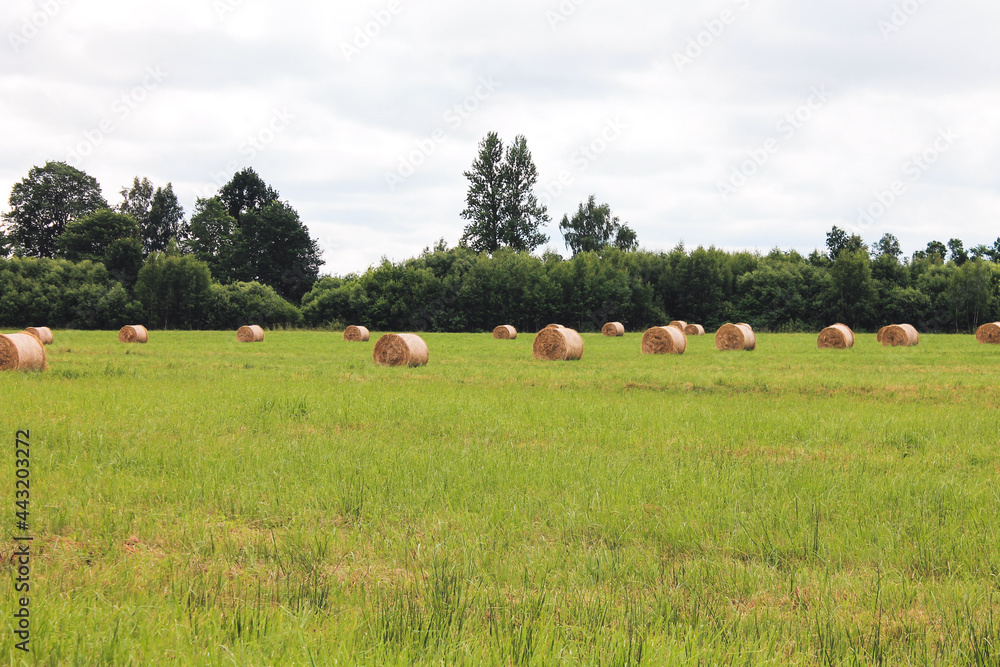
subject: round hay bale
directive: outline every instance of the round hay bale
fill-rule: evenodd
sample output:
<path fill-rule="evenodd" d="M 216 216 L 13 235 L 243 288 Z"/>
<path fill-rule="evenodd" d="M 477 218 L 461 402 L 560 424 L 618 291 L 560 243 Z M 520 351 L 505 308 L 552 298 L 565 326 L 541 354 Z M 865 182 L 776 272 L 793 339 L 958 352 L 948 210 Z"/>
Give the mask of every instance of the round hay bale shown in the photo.
<path fill-rule="evenodd" d="M 540 360 L 561 361 L 578 360 L 582 358 L 583 350 L 583 340 L 576 330 L 561 327 L 546 328 L 539 332 L 534 339 L 532 351 L 534 358 Z"/>
<path fill-rule="evenodd" d="M 241 326 L 237 332 L 237 340 L 240 342 L 247 343 L 264 342 L 264 330 L 258 325 Z"/>
<path fill-rule="evenodd" d="M 0 335 L 0 371 L 18 370 L 23 371 L 40 371 L 45 370 L 47 361 L 44 346 L 40 340 L 33 335 L 25 333 Z"/>
<path fill-rule="evenodd" d="M 882 343 L 883 341 L 885 331 L 890 327 L 886 326 L 883 326 L 877 333 L 877 342 Z"/>
<path fill-rule="evenodd" d="M 409 366 L 414 367 L 426 365 L 429 359 L 429 352 L 426 344 L 421 337 L 414 334 L 385 334 L 377 342 L 374 348 L 373 355 L 376 365 L 397 367 L 402 366 Z"/>
<path fill-rule="evenodd" d="M 347 327 L 344 332 L 343 337 L 344 340 L 350 342 L 366 342 L 370 340 L 370 333 L 369 329 L 363 326 L 356 326 L 352 325 Z"/>
<path fill-rule="evenodd" d="M 818 339 L 818 349 L 848 349 L 854 347 L 855 338 L 852 330 L 848 326 L 838 323 L 822 330 Z"/>
<path fill-rule="evenodd" d="M 46 327 L 27 327 L 24 332 L 34 336 L 44 345 L 49 345 L 53 343 L 54 337 L 50 328 Z"/>
<path fill-rule="evenodd" d="M 128 325 L 121 328 L 118 335 L 119 341 L 123 343 L 148 343 L 148 331 L 143 325 Z"/>
<path fill-rule="evenodd" d="M 644 333 L 641 344 L 642 354 L 682 354 L 686 351 L 687 341 L 686 337 L 679 327 L 668 326 L 664 327 L 652 327 Z"/>
<path fill-rule="evenodd" d="M 995 322 L 993 323 L 985 324 L 978 328 L 976 335 L 977 341 L 982 344 L 1000 344 L 1000 322 Z"/>
<path fill-rule="evenodd" d="M 916 346 L 919 342 L 919 334 L 913 326 L 908 324 L 899 324 L 886 327 L 882 335 L 882 345 L 895 347 L 900 346 L 905 347 Z"/>
<path fill-rule="evenodd" d="M 513 340 L 517 338 L 517 332 L 514 326 L 508 325 L 499 325 L 493 331 L 493 338 L 499 340 Z"/>
<path fill-rule="evenodd" d="M 684 328 L 684 332 L 686 336 L 702 336 L 706 334 L 704 326 L 699 324 L 689 324 Z"/>
<path fill-rule="evenodd" d="M 678 329 L 683 332 L 687 326 L 687 322 L 683 321 L 673 321 L 668 324 L 668 326 L 674 327 Z"/>
<path fill-rule="evenodd" d="M 718 330 L 715 339 L 715 343 L 718 350 L 727 351 L 751 351 L 755 349 L 756 345 L 756 340 L 755 335 L 752 329 L 748 324 L 743 323 L 731 324 L 725 325 Z"/>
<path fill-rule="evenodd" d="M 625 330 L 623 324 L 619 322 L 608 322 L 603 326 L 602 331 L 603 335 L 607 337 L 620 337 L 624 336 Z"/>

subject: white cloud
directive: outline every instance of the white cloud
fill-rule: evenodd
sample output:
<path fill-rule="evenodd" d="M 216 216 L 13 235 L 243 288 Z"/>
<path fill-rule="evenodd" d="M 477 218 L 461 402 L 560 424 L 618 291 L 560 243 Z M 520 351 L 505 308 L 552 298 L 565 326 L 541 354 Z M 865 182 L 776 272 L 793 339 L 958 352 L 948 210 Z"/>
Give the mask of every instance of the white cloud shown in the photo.
<path fill-rule="evenodd" d="M 187 0 L 163 6 L 118 1 L 18 0 L 1 9 L 0 102 L 6 140 L 0 160 L 0 192 L 5 194 L 34 165 L 61 158 L 109 117 L 115 126 L 81 163 L 112 199 L 136 175 L 173 183 L 189 214 L 196 198 L 234 170 L 250 165 L 296 207 L 326 250 L 327 272 L 361 271 L 382 257 L 403 260 L 443 237 L 453 244 L 463 232 L 464 180 L 480 138 L 492 129 L 509 139 L 525 133 L 544 184 L 569 171 L 571 180 L 551 203 L 550 247 L 563 248 L 555 222 L 593 192 L 632 225 L 644 247 L 668 249 L 676 244 L 809 250 L 823 244 L 830 225 L 850 226 L 874 195 L 897 179 L 910 156 L 925 149 L 941 128 L 954 127 L 963 136 L 863 235 L 870 242 L 890 230 L 912 251 L 934 238 L 962 237 L 968 246 L 1000 236 L 994 222 L 1000 181 L 998 47 L 993 33 L 1000 7 L 982 0 L 924 1 L 887 35 L 883 23 L 917 0 L 847 0 L 836 5 L 775 0 L 718 0 L 705 4 L 563 0 L 479 5 L 448 0 L 431 7 L 408 0 L 325 3 L 301 0 L 280 5 L 252 0 Z M 717 185 L 769 139 L 777 137 L 781 145 L 734 196 L 722 201 Z M 776 123 L 807 101 L 814 86 L 827 86 L 831 98 L 788 138 Z M 141 84 L 148 68 L 160 68 L 169 75 L 123 118 L 115 104 Z M 475 93 L 481 77 L 494 77 L 499 86 L 456 126 L 445 114 Z M 628 127 L 582 169 L 578 155 L 616 117 Z M 421 165 L 393 191 L 384 176 L 422 149 Z M 680 72 L 673 57 L 700 37 L 702 53 Z M 28 39 L 21 35 L 44 8 L 54 9 Z M 358 30 L 370 40 L 348 60 L 342 45 L 357 45 Z M 276 113 L 294 115 L 278 132 L 270 128 Z M 566 19 L 553 27 L 550 11 Z"/>

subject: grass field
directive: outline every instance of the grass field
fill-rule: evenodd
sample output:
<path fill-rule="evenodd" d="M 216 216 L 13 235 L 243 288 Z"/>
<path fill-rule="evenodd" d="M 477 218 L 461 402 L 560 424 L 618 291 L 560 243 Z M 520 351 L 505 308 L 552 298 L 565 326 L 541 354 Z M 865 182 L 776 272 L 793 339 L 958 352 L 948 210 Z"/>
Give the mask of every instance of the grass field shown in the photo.
<path fill-rule="evenodd" d="M 46 374 L 2 373 L 2 425 L 11 449 L 2 470 L 6 568 L 14 529 L 14 442 L 16 429 L 31 430 L 32 648 L 27 656 L 12 647 L 13 585 L 5 584 L 3 644 L 11 664 L 369 665 L 408 664 L 1000 664 L 1000 347 L 979 346 L 972 336 L 924 336 L 916 349 L 884 349 L 866 334 L 851 351 L 819 351 L 814 335 L 760 335 L 753 353 L 717 353 L 711 336 L 692 338 L 683 357 L 640 356 L 638 333 L 614 340 L 587 334 L 582 362 L 533 361 L 530 335 L 498 342 L 488 335 L 426 334 L 431 364 L 419 369 L 374 367 L 369 343 L 346 343 L 330 332 L 269 332 L 264 344 L 238 344 L 232 332 L 151 332 L 149 345 L 121 346 L 113 332 L 56 331 Z"/>

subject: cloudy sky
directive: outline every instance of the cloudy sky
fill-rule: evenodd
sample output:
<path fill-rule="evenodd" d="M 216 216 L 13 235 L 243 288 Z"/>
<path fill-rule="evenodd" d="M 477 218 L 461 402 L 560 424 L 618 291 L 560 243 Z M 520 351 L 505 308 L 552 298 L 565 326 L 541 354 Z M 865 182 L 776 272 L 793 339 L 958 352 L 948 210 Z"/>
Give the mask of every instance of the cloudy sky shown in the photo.
<path fill-rule="evenodd" d="M 34 165 L 62 159 L 98 178 L 110 203 L 137 174 L 161 186 L 171 181 L 189 215 L 198 196 L 210 195 L 236 171 L 250 165 L 297 209 L 325 251 L 326 273 L 360 272 L 383 257 L 402 261 L 443 237 L 452 246 L 462 234 L 466 179 L 478 142 L 491 129 L 507 140 L 524 133 L 540 174 L 538 193 L 552 215 L 549 247 L 566 254 L 556 222 L 593 192 L 634 228 L 643 247 L 659 251 L 677 244 L 766 249 L 820 247 L 833 224 L 860 234 L 870 243 L 891 231 L 909 253 L 933 239 L 992 244 L 1000 232 L 1000 3 L 986 0 L 717 0 L 703 1 L 511 0 L 493 3 L 397 0 L 320 1 L 206 0 L 143 3 L 120 0 L 6 0 L 0 9 L 0 116 L 3 120 L 0 183 L 4 211 L 11 187 Z"/>

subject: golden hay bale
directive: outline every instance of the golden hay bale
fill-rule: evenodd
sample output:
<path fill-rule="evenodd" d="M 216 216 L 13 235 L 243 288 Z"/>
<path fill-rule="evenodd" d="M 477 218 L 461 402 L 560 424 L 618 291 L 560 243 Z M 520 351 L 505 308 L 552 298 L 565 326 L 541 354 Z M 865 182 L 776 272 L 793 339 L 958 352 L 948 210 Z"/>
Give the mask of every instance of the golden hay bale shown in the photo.
<path fill-rule="evenodd" d="M 517 338 L 517 332 L 514 326 L 508 325 L 499 325 L 493 331 L 493 338 L 499 340 L 513 340 Z"/>
<path fill-rule="evenodd" d="M 583 341 L 580 335 L 575 330 L 562 327 L 547 328 L 538 333 L 534 339 L 532 352 L 535 359 L 556 361 L 561 360 L 578 360 L 582 358 L 583 350 Z"/>
<path fill-rule="evenodd" d="M 882 343 L 883 341 L 885 331 L 890 327 L 886 326 L 880 329 L 877 333 L 877 342 Z"/>
<path fill-rule="evenodd" d="M 33 335 L 25 333 L 0 335 L 0 371 L 17 370 L 30 371 L 46 369 L 46 355 L 44 346 L 40 340 Z"/>
<path fill-rule="evenodd" d="M 37 337 L 43 345 L 49 345 L 53 343 L 54 339 L 51 329 L 47 327 L 27 327 L 24 332 Z"/>
<path fill-rule="evenodd" d="M 624 335 L 625 331 L 623 324 L 619 322 L 608 322 L 603 326 L 602 331 L 603 335 L 609 337 L 620 337 Z"/>
<path fill-rule="evenodd" d="M 756 340 L 755 335 L 751 327 L 745 323 L 730 324 L 725 325 L 718 330 L 715 339 L 715 343 L 718 350 L 727 351 L 751 351 L 755 349 L 756 345 Z"/>
<path fill-rule="evenodd" d="M 422 366 L 427 364 L 429 359 L 429 352 L 426 344 L 421 337 L 414 334 L 385 334 L 377 342 L 374 348 L 373 357 L 376 364 L 383 366 Z"/>
<path fill-rule="evenodd" d="M 976 337 L 978 342 L 984 344 L 1000 344 L 1000 322 L 994 322 L 982 326 L 977 330 Z"/>
<path fill-rule="evenodd" d="M 682 354 L 686 351 L 687 341 L 686 337 L 679 327 L 668 326 L 664 327 L 652 327 L 644 333 L 641 344 L 642 354 Z"/>
<path fill-rule="evenodd" d="M 688 324 L 684 329 L 685 335 L 690 336 L 700 336 L 705 335 L 706 332 L 704 326 L 699 324 Z"/>
<path fill-rule="evenodd" d="M 919 342 L 919 335 L 916 329 L 912 325 L 906 324 L 892 325 L 885 328 L 882 334 L 882 346 L 903 347 L 917 346 Z"/>
<path fill-rule="evenodd" d="M 352 325 L 347 327 L 344 332 L 343 337 L 344 340 L 350 342 L 366 342 L 370 340 L 370 333 L 369 329 L 363 326 L 356 326 Z"/>
<path fill-rule="evenodd" d="M 128 325 L 120 329 L 118 336 L 119 341 L 125 343 L 148 343 L 148 331 L 143 325 Z"/>
<path fill-rule="evenodd" d="M 848 326 L 838 323 L 822 330 L 818 339 L 818 345 L 819 349 L 848 349 L 853 347 L 855 342 L 855 337 L 852 330 Z"/>
<path fill-rule="evenodd" d="M 241 326 L 237 332 L 237 340 L 240 342 L 247 343 L 264 342 L 264 330 L 258 325 Z"/>
<path fill-rule="evenodd" d="M 683 321 L 672 321 L 667 325 L 676 328 L 683 332 L 687 326 L 687 322 Z"/>

